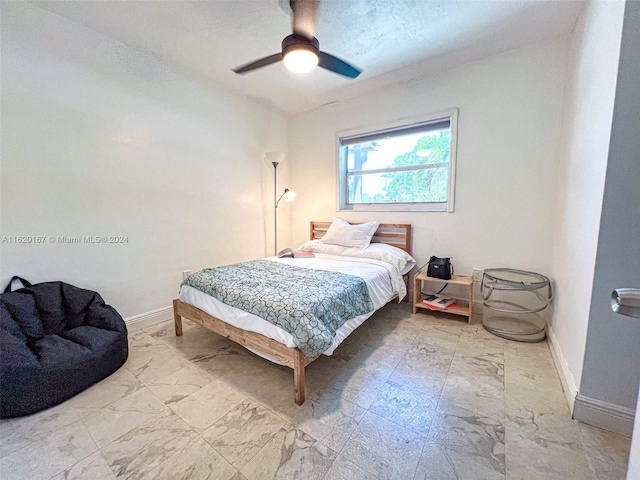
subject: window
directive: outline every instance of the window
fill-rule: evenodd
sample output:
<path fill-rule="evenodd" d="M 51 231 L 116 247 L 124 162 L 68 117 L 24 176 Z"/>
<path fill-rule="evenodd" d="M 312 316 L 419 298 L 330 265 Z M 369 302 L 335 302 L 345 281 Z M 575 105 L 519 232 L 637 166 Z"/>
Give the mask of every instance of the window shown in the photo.
<path fill-rule="evenodd" d="M 339 166 L 339 210 L 401 211 L 453 211 L 457 109 L 443 114 L 397 125 L 390 125 L 370 131 L 338 132 Z"/>

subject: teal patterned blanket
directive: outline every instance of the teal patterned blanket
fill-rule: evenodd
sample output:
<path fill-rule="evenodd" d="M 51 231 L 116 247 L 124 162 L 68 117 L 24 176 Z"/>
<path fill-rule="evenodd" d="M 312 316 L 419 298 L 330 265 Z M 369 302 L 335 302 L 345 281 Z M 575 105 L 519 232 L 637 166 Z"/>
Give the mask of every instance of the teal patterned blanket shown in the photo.
<path fill-rule="evenodd" d="M 309 360 L 314 360 L 331 345 L 337 329 L 351 318 L 371 312 L 374 308 L 365 282 L 361 277 L 340 273 L 292 266 L 267 260 L 255 260 L 238 264 L 206 269 L 189 276 L 183 283 L 209 295 L 226 304 L 258 316 L 290 333 L 296 345 Z"/>

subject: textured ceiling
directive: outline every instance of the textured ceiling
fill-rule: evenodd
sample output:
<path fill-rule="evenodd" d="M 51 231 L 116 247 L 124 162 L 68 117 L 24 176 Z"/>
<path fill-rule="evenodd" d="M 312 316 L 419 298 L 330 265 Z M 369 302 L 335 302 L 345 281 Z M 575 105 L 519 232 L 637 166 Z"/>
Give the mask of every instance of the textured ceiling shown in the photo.
<path fill-rule="evenodd" d="M 364 72 L 353 81 L 319 68 L 304 76 L 293 75 L 280 63 L 240 76 L 231 72 L 232 68 L 279 51 L 282 39 L 291 32 L 291 20 L 282 7 L 284 0 L 235 1 L 124 1 L 32 2 L 38 6 L 121 42 L 154 58 L 175 73 L 202 82 L 222 85 L 231 90 L 258 100 L 288 115 L 316 108 L 322 105 L 365 94 L 400 81 L 405 81 L 549 38 L 570 33 L 583 6 L 583 1 L 501 0 L 474 1 L 433 0 L 321 0 L 316 31 L 321 49 L 358 66 Z"/>

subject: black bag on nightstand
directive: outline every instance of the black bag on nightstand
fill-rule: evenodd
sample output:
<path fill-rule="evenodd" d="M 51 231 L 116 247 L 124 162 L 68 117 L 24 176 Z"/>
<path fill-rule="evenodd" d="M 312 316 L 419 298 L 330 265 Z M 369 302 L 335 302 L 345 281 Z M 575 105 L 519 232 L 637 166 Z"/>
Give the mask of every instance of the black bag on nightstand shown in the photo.
<path fill-rule="evenodd" d="M 432 255 L 428 263 L 427 276 L 442 279 L 447 280 L 451 279 L 454 271 L 450 256 L 447 258 L 440 258 Z"/>

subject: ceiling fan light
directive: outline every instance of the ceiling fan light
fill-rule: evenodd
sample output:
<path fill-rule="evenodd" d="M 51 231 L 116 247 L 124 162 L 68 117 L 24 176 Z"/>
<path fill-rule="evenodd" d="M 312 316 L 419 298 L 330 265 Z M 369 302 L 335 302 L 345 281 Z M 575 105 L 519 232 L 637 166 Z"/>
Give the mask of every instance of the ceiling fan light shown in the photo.
<path fill-rule="evenodd" d="M 305 74 L 311 72 L 318 64 L 319 59 L 317 53 L 316 53 L 310 49 L 300 48 L 294 48 L 296 49 L 291 49 L 285 53 L 283 61 L 287 69 L 298 74 Z"/>

